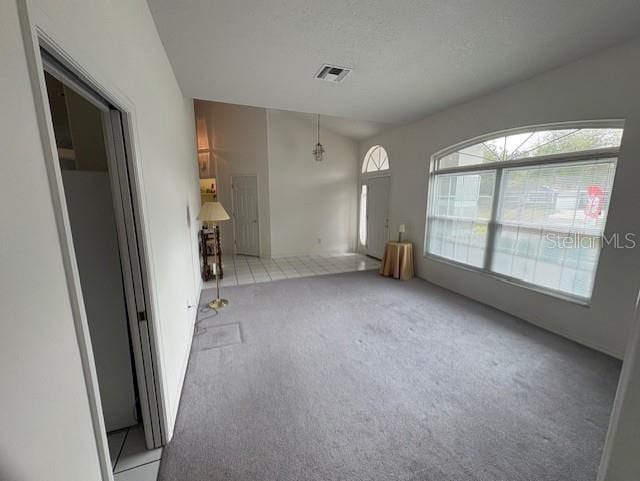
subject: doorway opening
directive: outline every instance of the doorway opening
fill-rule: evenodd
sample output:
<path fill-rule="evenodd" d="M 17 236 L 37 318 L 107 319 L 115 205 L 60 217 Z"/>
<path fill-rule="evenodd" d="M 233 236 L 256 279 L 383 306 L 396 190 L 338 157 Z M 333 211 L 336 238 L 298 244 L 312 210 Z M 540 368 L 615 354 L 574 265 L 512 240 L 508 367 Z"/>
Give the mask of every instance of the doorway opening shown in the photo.
<path fill-rule="evenodd" d="M 385 245 L 389 238 L 389 204 L 390 186 L 389 159 L 386 151 L 381 145 L 375 145 L 366 152 L 361 169 L 359 205 L 359 214 L 358 237 L 360 248 L 365 255 L 378 259 L 383 257 Z"/>
<path fill-rule="evenodd" d="M 84 367 L 90 371 L 95 367 L 98 399 L 93 399 L 93 391 L 89 389 L 90 401 L 98 406 L 93 413 L 98 439 L 101 431 L 107 433 L 112 471 L 131 469 L 132 462 L 159 456 L 166 437 L 162 413 L 155 338 L 149 312 L 148 284 L 145 272 L 145 257 L 141 239 L 140 208 L 136 195 L 137 184 L 131 170 L 131 147 L 126 114 L 122 112 L 43 47 L 41 52 L 48 105 L 57 154 L 55 165 L 47 166 L 58 181 L 51 184 L 55 195 L 64 200 L 56 208 L 63 229 L 70 233 L 68 276 L 79 284 L 78 305 L 85 317 L 88 346 L 84 346 L 90 365 Z"/>

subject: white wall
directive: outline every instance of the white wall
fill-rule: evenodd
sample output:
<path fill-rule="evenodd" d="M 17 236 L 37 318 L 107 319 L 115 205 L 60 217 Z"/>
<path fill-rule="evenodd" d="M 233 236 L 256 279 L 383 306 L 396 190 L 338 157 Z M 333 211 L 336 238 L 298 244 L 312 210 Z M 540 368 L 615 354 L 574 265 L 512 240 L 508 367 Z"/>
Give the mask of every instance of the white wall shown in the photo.
<path fill-rule="evenodd" d="M 0 402 L 0 478 L 15 480 L 100 480 L 97 452 L 64 268 L 45 167 L 45 162 L 15 0 L 0 1 L 0 60 L 3 66 L 0 78 L 0 223 L 2 227 L 0 242 L 0 383 L 3 387 Z M 195 221 L 187 228 L 187 203 L 195 217 L 199 203 L 192 103 L 181 95 L 144 0 L 75 2 L 68 0 L 35 0 L 31 2 L 33 20 L 100 83 L 116 92 L 134 106 L 135 149 L 141 163 L 146 201 L 144 206 L 149 226 L 157 313 L 161 332 L 161 362 L 170 426 L 174 420 L 184 367 L 190 345 L 193 317 L 186 304 L 195 302 L 198 291 L 196 267 Z"/>
<path fill-rule="evenodd" d="M 232 205 L 231 179 L 232 175 L 256 174 L 258 178 L 260 246 L 261 256 L 270 257 L 271 253 L 270 238 L 269 177 L 268 163 L 266 110 L 261 108 L 214 102 L 194 100 L 195 118 L 204 118 L 209 132 L 209 141 L 213 152 L 212 161 L 216 163 L 218 199 L 231 215 Z M 233 221 L 221 222 L 221 238 L 223 253 L 233 253 Z"/>
<path fill-rule="evenodd" d="M 481 274 L 422 257 L 424 237 L 428 165 L 431 154 L 457 142 L 502 129 L 550 122 L 595 119 L 624 118 L 626 123 L 606 230 L 608 234 L 615 232 L 640 232 L 640 216 L 637 209 L 640 204 L 640 125 L 640 39 L 576 62 L 507 88 L 432 115 L 420 121 L 385 132 L 361 144 L 360 152 L 362 157 L 371 145 L 382 144 L 388 151 L 392 172 L 390 211 L 390 226 L 393 233 L 399 223 L 407 223 L 407 237 L 415 242 L 417 272 L 420 277 L 513 314 L 529 321 L 605 352 L 622 358 L 632 318 L 640 273 L 640 250 L 616 250 L 610 247 L 603 249 L 590 308 L 582 306 L 499 281 Z"/>
<path fill-rule="evenodd" d="M 233 175 L 258 174 L 259 217 L 261 256 L 266 257 L 327 252 L 340 252 L 353 251 L 355 246 L 357 197 L 357 143 L 345 137 L 323 129 L 321 134 L 328 153 L 322 163 L 314 162 L 311 152 L 316 141 L 316 125 L 293 113 L 225 103 L 194 100 L 195 119 L 205 119 L 216 168 L 218 199 L 230 213 L 232 206 L 231 179 Z M 233 249 L 233 222 L 223 222 L 221 226 L 222 248 L 226 253 Z"/>
<path fill-rule="evenodd" d="M 321 140 L 326 150 L 323 162 L 315 162 L 311 152 L 317 140 L 317 125 L 289 112 L 268 109 L 269 167 L 271 222 L 271 248 L 273 257 L 326 252 L 346 252 L 355 250 L 357 196 L 357 168 L 356 163 L 358 147 L 355 141 L 321 128 Z"/>
<path fill-rule="evenodd" d="M 637 317 L 632 330 L 628 347 L 625 354 L 619 387 L 617 392 L 609 430 L 604 449 L 598 477 L 598 481 L 625 481 L 638 479 L 640 472 L 640 421 L 640 317 Z"/>

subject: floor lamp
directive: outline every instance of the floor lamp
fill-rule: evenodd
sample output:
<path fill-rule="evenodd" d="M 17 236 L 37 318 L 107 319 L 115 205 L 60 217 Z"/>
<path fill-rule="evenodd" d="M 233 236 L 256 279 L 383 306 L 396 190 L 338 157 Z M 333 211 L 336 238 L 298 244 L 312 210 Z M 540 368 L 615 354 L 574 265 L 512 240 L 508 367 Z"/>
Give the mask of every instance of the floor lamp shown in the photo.
<path fill-rule="evenodd" d="M 214 229 L 216 229 L 216 241 L 214 244 L 216 250 L 215 257 L 216 261 L 214 265 L 215 267 L 216 289 L 216 298 L 208 306 L 213 309 L 219 309 L 229 304 L 228 300 L 220 298 L 219 271 L 218 260 L 220 251 L 219 234 L 219 222 L 231 219 L 221 203 L 215 201 L 213 202 L 205 202 L 202 207 L 197 219 L 209 225 Z"/>

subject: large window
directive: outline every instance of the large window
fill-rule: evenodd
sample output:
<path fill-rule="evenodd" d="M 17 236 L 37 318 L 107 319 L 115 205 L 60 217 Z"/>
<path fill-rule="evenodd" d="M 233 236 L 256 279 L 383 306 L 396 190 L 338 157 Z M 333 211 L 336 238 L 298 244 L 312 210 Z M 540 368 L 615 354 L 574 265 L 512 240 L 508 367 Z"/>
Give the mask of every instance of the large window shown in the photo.
<path fill-rule="evenodd" d="M 509 280 L 582 299 L 589 299 L 592 292 L 608 209 L 622 129 L 620 125 L 612 124 L 601 127 L 548 127 L 489 138 L 435 157 L 431 177 L 425 248 L 428 254 L 489 272 Z"/>

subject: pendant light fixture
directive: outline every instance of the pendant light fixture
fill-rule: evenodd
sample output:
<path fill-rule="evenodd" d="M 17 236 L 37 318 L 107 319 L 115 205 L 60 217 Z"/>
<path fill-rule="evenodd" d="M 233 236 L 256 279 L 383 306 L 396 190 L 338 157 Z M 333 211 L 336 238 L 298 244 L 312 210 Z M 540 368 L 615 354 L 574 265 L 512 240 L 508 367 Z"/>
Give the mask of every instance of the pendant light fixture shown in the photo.
<path fill-rule="evenodd" d="M 323 155 L 324 157 L 325 150 L 323 146 L 320 142 L 320 116 L 318 113 L 317 118 L 317 142 L 312 153 L 313 153 L 315 160 L 319 162 L 323 160 Z"/>

